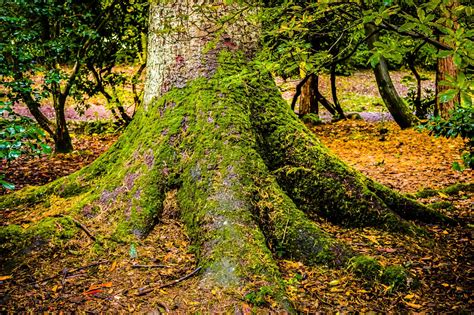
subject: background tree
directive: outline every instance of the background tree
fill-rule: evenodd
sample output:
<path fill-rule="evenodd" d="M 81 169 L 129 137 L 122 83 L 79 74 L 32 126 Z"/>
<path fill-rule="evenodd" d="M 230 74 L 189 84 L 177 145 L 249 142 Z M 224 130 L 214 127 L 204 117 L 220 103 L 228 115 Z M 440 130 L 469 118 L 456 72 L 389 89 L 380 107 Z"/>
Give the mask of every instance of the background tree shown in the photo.
<path fill-rule="evenodd" d="M 459 67 L 467 70 L 472 62 L 472 41 L 469 37 L 472 33 L 468 26 L 468 18 L 471 7 L 459 5 L 454 16 L 447 18 L 441 13 L 450 1 L 389 1 L 372 1 L 360 2 L 356 1 L 340 2 L 336 1 L 312 2 L 303 6 L 294 1 L 277 1 L 279 8 L 270 8 L 267 19 L 271 21 L 266 41 L 275 58 L 274 70 L 289 74 L 302 64 L 310 73 L 315 69 L 319 69 L 343 62 L 354 56 L 359 49 L 365 49 L 362 41 L 368 41 L 372 51 L 369 62 L 374 68 L 378 82 L 378 86 L 385 103 L 399 125 L 403 127 L 412 126 L 416 119 L 393 87 L 388 71 L 387 60 L 401 64 L 408 54 L 419 53 L 418 45 L 423 44 L 423 51 L 429 53 L 433 62 L 438 56 L 452 56 L 463 65 Z M 451 88 L 439 96 L 443 102 L 448 101 L 459 93 L 466 95 L 464 102 L 469 102 L 466 80 L 452 78 L 445 84 Z M 444 26 L 447 20 L 456 19 L 461 27 L 455 32 Z M 452 45 L 448 45 L 438 40 L 438 34 L 443 34 Z M 311 45 L 310 37 L 319 38 L 317 45 Z M 364 24 L 367 29 L 364 35 Z M 326 36 L 331 33 L 338 35 Z"/>
<path fill-rule="evenodd" d="M 109 9 L 113 11 L 114 18 L 109 20 L 104 29 L 106 36 L 102 36 L 98 41 L 95 48 L 88 53 L 85 62 L 89 71 L 85 73 L 88 77 L 92 76 L 95 87 L 88 91 L 91 96 L 99 92 L 104 96 L 116 121 L 124 125 L 129 125 L 136 110 L 141 105 L 143 88 L 139 86 L 142 82 L 142 74 L 145 69 L 146 61 L 146 36 L 148 25 L 148 1 L 140 0 L 118 1 L 114 7 Z M 117 69 L 117 65 L 137 65 L 132 75 Z M 127 88 L 131 88 L 131 93 L 123 93 Z M 126 110 L 132 108 L 132 112 Z"/>
<path fill-rule="evenodd" d="M 125 55 L 136 56 L 142 52 L 142 48 L 137 43 L 142 41 L 140 34 L 146 26 L 144 15 L 146 8 L 146 1 L 90 1 L 52 0 L 36 2 L 17 0 L 1 4 L 3 20 L 1 30 L 5 39 L 1 46 L 2 57 L 0 64 L 3 84 L 7 90 L 7 97 L 13 102 L 21 102 L 26 105 L 40 127 L 48 133 L 55 142 L 55 152 L 68 152 L 73 149 L 65 116 L 65 107 L 68 99 L 72 98 L 79 104 L 84 103 L 84 97 L 105 90 L 102 76 L 104 69 L 112 69 L 111 63 L 124 60 Z M 42 102 L 47 99 L 52 100 L 55 116 L 54 122 L 47 118 L 41 111 Z M 97 80 L 95 85 L 91 85 L 89 78 L 91 72 Z M 125 111 L 121 111 L 122 119 L 127 117 Z"/>

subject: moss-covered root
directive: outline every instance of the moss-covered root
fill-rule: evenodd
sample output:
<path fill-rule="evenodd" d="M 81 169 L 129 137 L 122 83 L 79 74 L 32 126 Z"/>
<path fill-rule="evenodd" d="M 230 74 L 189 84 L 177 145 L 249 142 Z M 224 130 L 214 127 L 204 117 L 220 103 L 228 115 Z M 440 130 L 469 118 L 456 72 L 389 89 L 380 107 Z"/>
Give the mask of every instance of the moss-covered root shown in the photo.
<path fill-rule="evenodd" d="M 265 160 L 268 167 L 276 177 L 279 184 L 298 207 L 312 217 L 323 216 L 333 222 L 349 226 L 371 226 L 384 227 L 391 230 L 412 230 L 412 224 L 404 220 L 414 218 L 409 214 L 414 208 L 412 202 L 402 196 L 397 197 L 398 202 L 394 202 L 394 194 L 380 193 L 381 189 L 371 190 L 371 186 L 367 184 L 366 177 L 348 166 L 331 153 L 298 119 L 290 110 L 286 103 L 280 96 L 271 79 L 264 76 L 258 84 L 269 88 L 264 89 L 260 87 L 258 97 L 249 95 L 241 101 L 250 102 L 252 123 L 258 134 L 260 153 Z M 416 218 L 426 221 L 434 222 L 445 221 L 443 217 L 424 207 L 418 207 Z M 408 206 L 404 209 L 398 208 Z"/>
<path fill-rule="evenodd" d="M 254 194 L 256 202 L 255 207 L 259 217 L 261 226 L 271 246 L 276 253 L 284 257 L 301 261 L 307 264 L 321 264 L 338 267 L 346 264 L 349 258 L 355 254 L 344 244 L 336 240 L 331 236 L 319 228 L 316 223 L 308 218 L 281 189 L 275 179 L 271 176 L 262 176 L 254 182 L 258 183 Z"/>
<path fill-rule="evenodd" d="M 348 250 L 321 230 L 303 214 L 283 192 L 268 171 L 264 162 L 256 150 L 256 141 L 249 118 L 249 109 L 239 99 L 245 94 L 240 90 L 224 92 L 212 85 L 216 82 L 212 80 L 210 82 L 196 81 L 184 90 L 171 91 L 166 97 L 176 102 L 178 108 L 192 103 L 186 123 L 190 134 L 181 143 L 182 168 L 178 198 L 182 216 L 191 236 L 200 249 L 200 261 L 205 270 L 203 285 L 207 287 L 239 288 L 245 292 L 259 290 L 258 287 L 273 288 L 276 300 L 285 301 L 279 272 L 267 243 L 269 242 L 274 251 L 282 250 L 288 256 L 314 263 L 322 263 L 334 265 L 343 263 L 349 254 Z"/>
<path fill-rule="evenodd" d="M 444 215 L 439 212 L 420 203 L 415 200 L 400 194 L 380 184 L 369 179 L 367 179 L 367 185 L 371 191 L 375 193 L 380 198 L 395 212 L 404 218 L 414 220 L 431 223 L 437 223 L 456 224 L 460 222 Z"/>
<path fill-rule="evenodd" d="M 7 262 L 12 262 L 30 252 L 38 249 L 49 242 L 53 243 L 54 246 L 59 245 L 71 238 L 78 232 L 78 228 L 74 221 L 69 218 L 63 217 L 57 217 L 53 218 L 49 217 L 32 226 L 28 225 L 21 226 L 16 224 L 12 224 L 0 227 L 0 263 L 2 272 L 9 272 L 14 265 Z"/>
<path fill-rule="evenodd" d="M 109 240 L 116 242 L 127 242 L 136 237 L 144 237 L 151 230 L 161 214 L 163 200 L 168 187 L 175 184 L 176 166 L 180 157 L 176 153 L 176 148 L 185 132 L 182 125 L 184 114 L 180 109 L 175 110 L 172 105 L 165 102 L 156 102 L 149 112 L 141 112 L 115 145 L 90 165 L 73 174 L 41 187 L 31 187 L 12 194 L 0 197 L 0 206 L 3 214 L 7 214 L 9 226 L 0 227 L 5 255 L 12 257 L 15 252 L 23 253 L 31 240 L 39 244 L 45 244 L 55 239 L 55 235 L 61 229 L 61 225 L 50 224 L 51 218 L 59 216 L 70 216 L 87 227 L 98 241 Z M 45 225 L 52 227 L 45 229 Z"/>

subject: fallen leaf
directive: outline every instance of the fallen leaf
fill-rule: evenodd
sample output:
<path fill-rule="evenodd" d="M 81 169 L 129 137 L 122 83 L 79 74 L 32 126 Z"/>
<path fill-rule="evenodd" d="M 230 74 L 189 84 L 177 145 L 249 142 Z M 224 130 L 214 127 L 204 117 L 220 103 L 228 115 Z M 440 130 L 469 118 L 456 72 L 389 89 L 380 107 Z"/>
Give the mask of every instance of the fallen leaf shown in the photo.
<path fill-rule="evenodd" d="M 98 284 L 94 284 L 90 286 L 88 290 L 93 290 L 106 287 L 112 287 L 112 282 L 108 282 L 106 283 Z"/>
<path fill-rule="evenodd" d="M 333 280 L 328 283 L 330 287 L 331 286 L 335 286 L 339 285 L 340 281 L 341 280 L 336 280 L 338 279 L 334 280 Z"/>
<path fill-rule="evenodd" d="M 446 199 L 450 198 L 449 197 L 449 196 L 441 192 L 438 192 L 438 194 L 441 198 Z"/>
<path fill-rule="evenodd" d="M 409 294 L 405 296 L 404 299 L 405 299 L 409 300 L 414 298 L 416 296 L 413 294 Z"/>
<path fill-rule="evenodd" d="M 418 304 L 407 302 L 405 300 L 405 304 L 410 307 L 417 309 L 419 309 L 423 306 Z"/>
<path fill-rule="evenodd" d="M 114 261 L 111 266 L 109 270 L 110 272 L 114 271 L 117 265 L 117 263 L 118 262 Z"/>
<path fill-rule="evenodd" d="M 94 289 L 92 290 L 88 290 L 83 292 L 84 295 L 91 295 L 96 294 L 102 292 L 102 290 L 100 289 Z"/>
<path fill-rule="evenodd" d="M 0 276 L 0 281 L 2 281 L 7 280 L 12 278 L 12 276 L 10 275 L 8 276 Z"/>

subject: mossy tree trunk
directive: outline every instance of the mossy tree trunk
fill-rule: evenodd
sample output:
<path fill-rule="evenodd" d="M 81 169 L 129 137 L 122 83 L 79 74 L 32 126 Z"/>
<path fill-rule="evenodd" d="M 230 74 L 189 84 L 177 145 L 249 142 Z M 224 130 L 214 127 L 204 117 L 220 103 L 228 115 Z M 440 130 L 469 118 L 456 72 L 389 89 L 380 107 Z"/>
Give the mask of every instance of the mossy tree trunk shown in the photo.
<path fill-rule="evenodd" d="M 216 42 L 214 49 L 206 49 L 205 42 L 184 42 L 182 33 L 176 40 L 157 30 L 163 22 L 164 14 L 176 14 L 181 2 L 167 5 L 153 4 L 151 10 L 151 28 L 146 106 L 141 108 L 128 128 L 111 149 L 86 168 L 42 187 L 26 189 L 0 199 L 0 206 L 9 216 L 9 225 L 0 228 L 0 252 L 2 259 L 18 258 L 36 240 L 63 241 L 78 231 L 71 218 L 85 222 L 96 237 L 98 246 L 104 243 L 127 243 L 145 237 L 159 220 L 167 191 L 176 189 L 182 218 L 194 243 L 199 246 L 199 262 L 202 267 L 201 284 L 203 289 L 222 288 L 234 292 L 247 292 L 264 287 L 271 292 L 277 309 L 292 310 L 285 298 L 284 289 L 274 257 L 278 255 L 312 264 L 342 266 L 355 254 L 349 247 L 320 228 L 316 219 L 324 218 L 345 226 L 374 226 L 395 231 L 414 231 L 414 226 L 407 218 L 431 222 L 444 222 L 449 220 L 406 197 L 370 180 L 335 157 L 299 120 L 282 98 L 270 75 L 253 63 L 250 57 L 255 46 L 249 41 L 231 36 L 234 29 L 241 37 L 243 28 L 251 31 L 252 25 L 230 26 L 224 37 L 206 39 Z M 256 34 L 249 34 L 247 40 Z"/>

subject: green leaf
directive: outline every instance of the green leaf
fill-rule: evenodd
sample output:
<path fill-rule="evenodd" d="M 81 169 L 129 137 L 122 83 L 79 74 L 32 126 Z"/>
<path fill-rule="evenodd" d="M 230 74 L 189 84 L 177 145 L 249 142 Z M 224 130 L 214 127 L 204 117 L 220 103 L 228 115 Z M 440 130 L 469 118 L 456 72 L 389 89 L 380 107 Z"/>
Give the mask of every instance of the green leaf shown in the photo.
<path fill-rule="evenodd" d="M 415 28 L 416 24 L 415 24 L 411 22 L 407 22 L 398 28 L 402 32 L 410 31 Z"/>
<path fill-rule="evenodd" d="M 440 94 L 439 97 L 440 102 L 443 103 L 451 101 L 458 93 L 458 91 L 454 89 L 450 89 Z"/>
<path fill-rule="evenodd" d="M 421 8 L 417 8 L 417 15 L 420 21 L 423 22 L 425 19 L 425 13 L 423 9 Z"/>
<path fill-rule="evenodd" d="M 454 54 L 453 59 L 454 64 L 459 68 L 461 68 L 462 64 L 462 57 L 458 54 Z"/>
<path fill-rule="evenodd" d="M 21 156 L 21 151 L 17 150 L 13 150 L 9 151 L 8 155 L 8 159 L 15 159 Z"/>
<path fill-rule="evenodd" d="M 5 181 L 1 180 L 0 181 L 0 185 L 4 188 L 9 190 L 13 190 L 15 189 L 15 185 Z"/>
<path fill-rule="evenodd" d="M 459 162 L 454 162 L 452 165 L 452 169 L 456 171 L 459 171 L 460 172 L 464 170 L 464 169 L 460 164 Z"/>
<path fill-rule="evenodd" d="M 136 247 L 134 243 L 133 242 L 130 246 L 130 251 L 129 253 L 131 258 L 134 259 L 138 257 L 138 255 Z"/>

